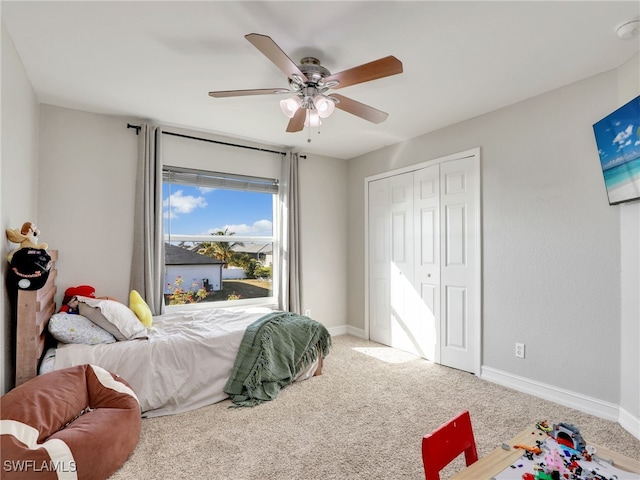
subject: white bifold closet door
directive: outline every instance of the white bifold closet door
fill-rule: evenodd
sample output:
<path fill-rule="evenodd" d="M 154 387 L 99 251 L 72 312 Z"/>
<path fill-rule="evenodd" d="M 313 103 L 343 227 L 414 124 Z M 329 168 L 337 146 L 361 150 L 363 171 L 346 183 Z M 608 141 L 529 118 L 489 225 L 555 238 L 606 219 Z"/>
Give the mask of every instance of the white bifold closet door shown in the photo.
<path fill-rule="evenodd" d="M 475 373 L 479 371 L 480 302 L 479 208 L 479 154 L 462 156 L 412 170 L 377 177 L 368 181 L 368 312 L 370 339 L 452 367 Z"/>

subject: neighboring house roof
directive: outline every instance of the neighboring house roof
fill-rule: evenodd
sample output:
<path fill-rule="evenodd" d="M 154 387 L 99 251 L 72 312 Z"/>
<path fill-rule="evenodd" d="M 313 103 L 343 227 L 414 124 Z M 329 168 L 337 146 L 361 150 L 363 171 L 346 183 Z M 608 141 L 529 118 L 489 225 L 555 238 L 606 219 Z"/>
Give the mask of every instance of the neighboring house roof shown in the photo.
<path fill-rule="evenodd" d="M 251 243 L 249 244 L 241 245 L 237 245 L 231 248 L 234 252 L 243 253 L 247 253 L 258 254 L 256 253 L 268 254 L 272 253 L 272 248 L 273 250 L 272 244 L 263 244 Z"/>
<path fill-rule="evenodd" d="M 226 262 L 190 251 L 189 249 L 177 246 L 165 242 L 165 265 L 196 265 L 200 264 L 205 265 L 226 264 Z"/>
<path fill-rule="evenodd" d="M 188 250 L 196 252 L 202 248 L 203 244 L 201 243 L 197 243 L 187 246 L 183 246 L 182 248 L 188 249 Z"/>

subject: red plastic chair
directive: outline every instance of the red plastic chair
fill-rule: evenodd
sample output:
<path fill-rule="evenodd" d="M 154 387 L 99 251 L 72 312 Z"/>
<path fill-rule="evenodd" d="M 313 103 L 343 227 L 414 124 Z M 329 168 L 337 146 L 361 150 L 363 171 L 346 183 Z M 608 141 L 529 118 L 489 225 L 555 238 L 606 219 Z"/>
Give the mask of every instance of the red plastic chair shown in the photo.
<path fill-rule="evenodd" d="M 440 471 L 464 452 L 467 467 L 478 460 L 478 456 L 469 413 L 468 411 L 464 411 L 429 434 L 424 436 L 422 442 L 422 456 L 426 480 L 440 480 Z"/>

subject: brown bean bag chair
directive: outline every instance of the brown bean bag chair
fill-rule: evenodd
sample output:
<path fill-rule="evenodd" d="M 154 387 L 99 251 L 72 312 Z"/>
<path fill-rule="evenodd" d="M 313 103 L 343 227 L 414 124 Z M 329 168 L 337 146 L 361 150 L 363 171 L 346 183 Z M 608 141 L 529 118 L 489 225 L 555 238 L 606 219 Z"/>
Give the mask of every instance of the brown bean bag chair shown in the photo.
<path fill-rule="evenodd" d="M 141 431 L 141 413 L 137 397 L 126 381 L 97 366 L 81 365 L 48 373 L 37 377 L 15 388 L 0 398 L 0 432 L 1 478 L 6 479 L 28 479 L 32 480 L 65 479 L 106 479 L 122 466 L 137 445 Z"/>

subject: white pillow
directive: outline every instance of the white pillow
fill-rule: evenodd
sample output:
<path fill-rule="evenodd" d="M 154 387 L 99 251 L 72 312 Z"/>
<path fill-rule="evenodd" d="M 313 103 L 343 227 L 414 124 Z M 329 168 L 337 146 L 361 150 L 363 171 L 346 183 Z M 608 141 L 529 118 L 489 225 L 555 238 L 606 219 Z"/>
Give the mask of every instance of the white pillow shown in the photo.
<path fill-rule="evenodd" d="M 112 334 L 118 341 L 129 340 L 137 338 L 146 338 L 147 331 L 146 327 L 142 324 L 134 312 L 125 305 L 117 301 L 104 299 L 99 299 L 88 297 L 77 296 L 78 302 L 79 313 L 88 318 L 97 325 Z"/>
<path fill-rule="evenodd" d="M 82 315 L 65 313 L 61 312 L 51 316 L 48 324 L 48 328 L 53 337 L 57 340 L 64 343 L 84 344 L 91 345 L 106 343 L 112 343 L 117 340 L 113 335 Z"/>
<path fill-rule="evenodd" d="M 45 353 L 42 360 L 39 368 L 38 373 L 40 375 L 54 371 L 55 361 L 55 355 L 56 351 L 54 347 L 50 347 Z"/>

